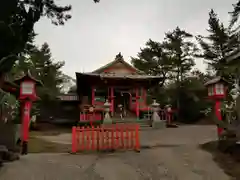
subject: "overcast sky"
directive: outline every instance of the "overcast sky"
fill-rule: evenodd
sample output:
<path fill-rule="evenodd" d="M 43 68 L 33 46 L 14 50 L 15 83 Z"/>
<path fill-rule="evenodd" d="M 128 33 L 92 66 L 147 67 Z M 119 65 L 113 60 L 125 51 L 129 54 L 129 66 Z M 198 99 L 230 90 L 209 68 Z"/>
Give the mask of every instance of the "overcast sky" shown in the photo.
<path fill-rule="evenodd" d="M 101 3 L 95 4 L 90 0 L 56 0 L 62 4 L 71 4 L 73 8 L 72 13 L 72 19 L 67 22 L 65 26 L 57 27 L 51 24 L 49 20 L 43 19 L 34 27 L 38 34 L 36 42 L 39 46 L 46 41 L 50 46 L 53 56 L 55 60 L 63 60 L 67 63 L 62 70 L 67 74 L 75 78 L 75 72 L 86 72 L 91 71 L 113 60 L 116 54 L 122 52 L 125 60 L 129 62 L 131 56 L 135 56 L 144 45 L 146 41 L 150 38 L 156 41 L 161 41 L 164 37 L 164 33 L 173 29 L 178 26 L 195 35 L 200 34 L 206 34 L 208 15 L 209 10 L 212 8 L 217 12 L 221 20 L 226 24 L 229 20 L 228 12 L 232 10 L 232 5 L 237 0 L 101 0 Z M 197 60 L 197 68 L 204 70 L 205 68 L 202 60 Z"/>

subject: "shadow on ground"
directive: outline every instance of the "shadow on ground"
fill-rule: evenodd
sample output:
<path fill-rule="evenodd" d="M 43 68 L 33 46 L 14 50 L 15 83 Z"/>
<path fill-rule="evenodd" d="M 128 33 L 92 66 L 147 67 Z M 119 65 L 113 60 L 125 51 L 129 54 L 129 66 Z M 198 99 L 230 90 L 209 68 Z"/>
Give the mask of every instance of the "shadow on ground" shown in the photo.
<path fill-rule="evenodd" d="M 155 145 L 143 145 L 141 146 L 141 150 L 148 149 L 163 148 L 168 148 L 177 147 L 181 145 L 169 144 L 157 144 Z"/>
<path fill-rule="evenodd" d="M 218 145 L 217 141 L 213 141 L 206 143 L 199 146 L 204 150 L 207 151 L 212 154 L 213 158 L 214 161 L 223 169 L 225 173 L 234 178 L 238 180 L 239 178 L 240 180 L 240 150 L 239 146 L 232 151 L 233 152 L 224 153 L 218 150 L 217 145 Z"/>
<path fill-rule="evenodd" d="M 71 147 L 68 145 L 56 143 L 51 142 L 43 140 L 44 139 L 34 137 L 30 137 L 29 144 L 29 148 L 28 152 L 31 153 L 65 153 L 69 152 Z"/>

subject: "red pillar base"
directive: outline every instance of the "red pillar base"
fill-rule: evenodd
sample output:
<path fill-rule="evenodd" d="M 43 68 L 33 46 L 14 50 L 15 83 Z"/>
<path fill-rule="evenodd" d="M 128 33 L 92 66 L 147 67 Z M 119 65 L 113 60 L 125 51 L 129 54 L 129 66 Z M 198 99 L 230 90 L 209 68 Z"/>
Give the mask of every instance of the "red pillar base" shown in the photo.
<path fill-rule="evenodd" d="M 22 144 L 21 154 L 23 155 L 27 155 L 28 153 L 28 142 L 27 141 L 23 141 Z"/>
<path fill-rule="evenodd" d="M 222 122 L 221 109 L 221 103 L 218 99 L 218 101 L 216 101 L 215 106 L 215 112 L 216 116 L 220 122 L 221 120 Z M 217 132 L 219 137 L 223 131 L 223 128 L 217 127 Z"/>

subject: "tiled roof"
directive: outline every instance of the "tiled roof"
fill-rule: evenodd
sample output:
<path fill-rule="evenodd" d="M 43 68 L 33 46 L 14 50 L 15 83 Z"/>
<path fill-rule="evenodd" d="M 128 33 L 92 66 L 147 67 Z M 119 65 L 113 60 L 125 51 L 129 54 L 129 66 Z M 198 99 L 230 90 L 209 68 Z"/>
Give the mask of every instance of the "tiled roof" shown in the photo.
<path fill-rule="evenodd" d="M 219 76 L 218 76 L 215 78 L 210 80 L 204 84 L 205 86 L 217 83 L 217 82 L 222 81 L 227 82 L 225 79 Z"/>
<path fill-rule="evenodd" d="M 149 75 L 133 74 L 123 74 L 107 73 L 98 74 L 96 73 L 79 73 L 79 74 L 98 77 L 105 79 L 103 78 L 110 78 L 108 79 L 112 78 L 127 79 L 160 79 L 163 77 L 161 76 L 153 76 Z"/>

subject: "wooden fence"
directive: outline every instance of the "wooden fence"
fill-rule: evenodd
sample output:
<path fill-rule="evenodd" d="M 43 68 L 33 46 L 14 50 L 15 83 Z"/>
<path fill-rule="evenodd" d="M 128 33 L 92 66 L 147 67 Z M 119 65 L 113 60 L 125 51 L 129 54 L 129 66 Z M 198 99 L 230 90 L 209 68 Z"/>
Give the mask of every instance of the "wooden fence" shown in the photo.
<path fill-rule="evenodd" d="M 111 125 L 95 127 L 91 126 L 86 128 L 87 127 L 73 127 L 72 130 L 72 153 L 76 153 L 80 151 L 90 151 L 99 150 L 97 151 L 106 150 L 115 150 L 122 149 L 127 150 L 131 149 L 132 150 L 139 151 L 140 149 L 139 134 L 139 125 L 137 124 L 111 124 Z"/>

